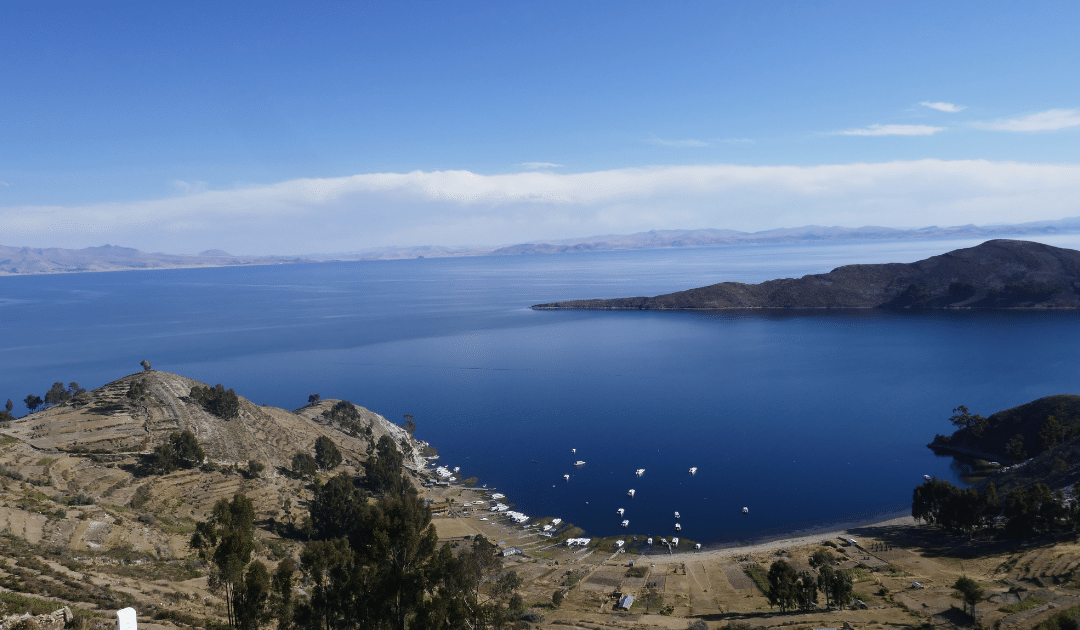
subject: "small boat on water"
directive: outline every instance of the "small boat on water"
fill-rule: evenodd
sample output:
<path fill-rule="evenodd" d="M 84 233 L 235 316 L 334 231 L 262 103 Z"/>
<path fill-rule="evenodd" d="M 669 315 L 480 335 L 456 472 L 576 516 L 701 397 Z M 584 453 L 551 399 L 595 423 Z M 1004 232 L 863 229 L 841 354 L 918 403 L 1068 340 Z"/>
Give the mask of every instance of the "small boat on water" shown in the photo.
<path fill-rule="evenodd" d="M 586 464 L 586 462 L 582 460 L 579 460 L 573 463 L 576 466 L 582 466 Z"/>
<path fill-rule="evenodd" d="M 681 531 L 681 525 L 680 523 L 676 523 L 675 526 L 675 530 L 677 531 Z"/>
<path fill-rule="evenodd" d="M 618 508 L 617 512 L 619 516 L 623 516 L 625 512 L 626 511 L 622 508 Z"/>
<path fill-rule="evenodd" d="M 748 514 L 748 507 L 743 507 L 742 512 L 744 514 Z"/>
<path fill-rule="evenodd" d="M 644 468 L 639 468 L 641 469 L 637 469 L 635 474 L 640 477 L 641 476 L 644 474 L 645 470 Z"/>
<path fill-rule="evenodd" d="M 627 494 L 628 494 L 629 497 L 633 498 L 635 494 L 635 490 L 634 489 L 630 489 Z"/>
<path fill-rule="evenodd" d="M 689 470 L 689 474 L 694 475 L 695 475 L 698 469 L 697 467 L 691 467 Z"/>
<path fill-rule="evenodd" d="M 570 477 L 570 475 L 568 474 L 564 474 L 563 476 L 564 480 L 568 481 Z"/>
<path fill-rule="evenodd" d="M 621 524 L 623 528 L 627 528 L 629 523 L 629 520 L 623 520 Z"/>
<path fill-rule="evenodd" d="M 928 481 L 930 481 L 932 480 L 931 476 L 927 475 L 924 475 L 924 479 Z"/>
<path fill-rule="evenodd" d="M 576 448 L 572 448 L 572 453 L 576 454 Z"/>
<path fill-rule="evenodd" d="M 677 519 L 681 518 L 680 512 L 676 511 L 674 513 L 675 518 Z"/>

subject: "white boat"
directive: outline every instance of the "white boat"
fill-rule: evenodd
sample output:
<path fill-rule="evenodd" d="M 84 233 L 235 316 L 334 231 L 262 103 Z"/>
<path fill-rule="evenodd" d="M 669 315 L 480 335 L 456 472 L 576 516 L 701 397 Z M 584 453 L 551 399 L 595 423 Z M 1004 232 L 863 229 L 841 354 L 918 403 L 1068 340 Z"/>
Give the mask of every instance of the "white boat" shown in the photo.
<path fill-rule="evenodd" d="M 624 528 L 628 527 L 629 521 L 630 520 L 623 520 L 621 524 L 623 528 Z"/>
<path fill-rule="evenodd" d="M 576 454 L 576 448 L 572 448 L 572 453 Z"/>
<path fill-rule="evenodd" d="M 652 539 L 651 537 L 647 539 L 647 543 L 648 545 L 652 545 L 653 543 L 653 537 Z"/>
<path fill-rule="evenodd" d="M 629 497 L 633 498 L 635 494 L 635 490 L 634 489 L 630 489 L 627 494 L 628 494 Z"/>
<path fill-rule="evenodd" d="M 674 513 L 675 518 L 677 519 L 681 518 L 680 512 L 676 511 Z"/>
<path fill-rule="evenodd" d="M 581 466 L 585 465 L 586 462 L 582 460 L 579 460 L 574 463 L 575 466 Z"/>
<path fill-rule="evenodd" d="M 697 467 L 691 467 L 689 470 L 689 474 L 693 475 L 696 474 L 696 473 L 698 469 Z"/>
<path fill-rule="evenodd" d="M 680 523 L 676 523 L 675 526 L 675 530 L 677 531 L 681 531 L 681 525 Z"/>
<path fill-rule="evenodd" d="M 617 511 L 617 512 L 619 516 L 623 516 L 625 511 L 623 508 L 619 508 Z"/>
<path fill-rule="evenodd" d="M 552 520 L 550 524 L 554 526 L 555 526 L 559 525 L 562 521 L 562 519 L 560 518 L 556 518 Z"/>
<path fill-rule="evenodd" d="M 743 507 L 742 512 L 744 514 L 748 514 L 748 507 Z"/>
<path fill-rule="evenodd" d="M 927 475 L 924 475 L 924 479 L 928 481 L 930 481 L 932 480 L 931 476 Z"/>
<path fill-rule="evenodd" d="M 635 474 L 640 477 L 641 476 L 644 474 L 645 470 L 644 468 L 639 468 L 641 469 L 637 469 Z"/>
<path fill-rule="evenodd" d="M 678 547 L 679 542 L 679 538 L 678 537 L 674 537 L 673 539 L 672 537 L 672 542 L 673 546 Z"/>
<path fill-rule="evenodd" d="M 568 474 L 564 474 L 563 476 L 564 480 L 568 481 L 570 477 L 570 475 Z"/>

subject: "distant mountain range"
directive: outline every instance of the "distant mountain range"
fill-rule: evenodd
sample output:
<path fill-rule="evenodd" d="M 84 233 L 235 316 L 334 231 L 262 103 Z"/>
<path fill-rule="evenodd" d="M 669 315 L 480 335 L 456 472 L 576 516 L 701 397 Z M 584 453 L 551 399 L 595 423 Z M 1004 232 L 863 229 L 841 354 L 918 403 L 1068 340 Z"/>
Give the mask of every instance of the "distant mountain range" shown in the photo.
<path fill-rule="evenodd" d="M 504 246 L 473 247 L 424 246 L 388 247 L 338 254 L 309 254 L 301 256 L 233 256 L 222 250 L 208 250 L 195 255 L 147 253 L 131 248 L 108 245 L 78 249 L 13 247 L 0 245 L 0 275 L 59 273 L 120 270 L 279 264 L 336 261 L 408 259 L 471 256 L 518 255 L 623 250 L 714 247 L 733 245 L 832 242 L 854 242 L 1016 237 L 1076 233 L 1080 232 L 1080 217 L 1059 220 L 1007 225 L 979 226 L 974 225 L 904 229 L 869 226 L 857 228 L 810 226 L 776 229 L 750 233 L 724 229 L 660 230 L 624 235 L 609 235 L 526 243 Z"/>
<path fill-rule="evenodd" d="M 669 310 L 759 308 L 1080 308 L 1080 252 L 1028 241 L 997 239 L 969 248 L 960 249 L 912 263 L 862 264 L 845 265 L 828 273 L 773 280 L 757 284 L 726 282 L 654 297 L 579 300 L 535 305 L 533 309 L 646 310 Z"/>
<path fill-rule="evenodd" d="M 159 253 L 147 253 L 131 248 L 108 245 L 78 249 L 12 247 L 0 245 L 0 275 L 14 275 L 152 269 L 229 266 L 236 265 L 257 265 L 311 262 L 307 259 L 293 257 L 235 256 L 221 250 L 208 250 L 196 255 L 182 255 Z"/>

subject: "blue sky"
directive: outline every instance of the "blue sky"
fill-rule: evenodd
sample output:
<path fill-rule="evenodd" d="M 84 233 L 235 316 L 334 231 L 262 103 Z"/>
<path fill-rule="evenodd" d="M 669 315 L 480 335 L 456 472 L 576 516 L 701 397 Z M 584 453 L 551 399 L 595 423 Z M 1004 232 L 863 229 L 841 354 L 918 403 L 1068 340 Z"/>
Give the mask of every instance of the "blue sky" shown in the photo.
<path fill-rule="evenodd" d="M 728 228 L 752 231 L 809 224 L 906 227 L 1023 222 L 1080 215 L 1080 48 L 1075 43 L 1080 7 L 1076 2 L 569 2 L 259 3 L 0 2 L 0 244 L 79 247 L 110 243 L 181 254 L 217 247 L 237 253 L 342 252 L 388 245 L 480 245 L 669 228 Z"/>

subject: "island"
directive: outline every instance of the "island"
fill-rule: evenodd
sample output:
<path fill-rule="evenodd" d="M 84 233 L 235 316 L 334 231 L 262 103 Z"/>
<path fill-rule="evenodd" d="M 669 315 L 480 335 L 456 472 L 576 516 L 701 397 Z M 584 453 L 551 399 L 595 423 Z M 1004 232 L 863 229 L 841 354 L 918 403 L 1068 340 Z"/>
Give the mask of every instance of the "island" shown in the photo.
<path fill-rule="evenodd" d="M 912 263 L 862 264 L 845 265 L 827 273 L 772 280 L 756 284 L 725 282 L 653 297 L 575 300 L 533 305 L 532 309 L 651 310 L 705 310 L 751 308 L 888 308 L 896 309 L 969 308 L 999 309 L 1008 308 L 1080 309 L 1080 251 L 1055 247 L 1030 241 L 995 239 L 970 248 L 960 249 Z"/>

